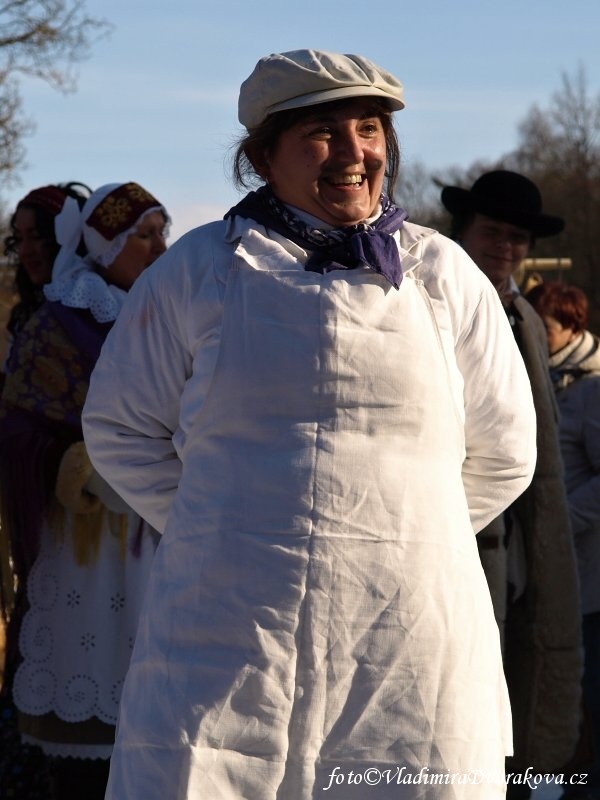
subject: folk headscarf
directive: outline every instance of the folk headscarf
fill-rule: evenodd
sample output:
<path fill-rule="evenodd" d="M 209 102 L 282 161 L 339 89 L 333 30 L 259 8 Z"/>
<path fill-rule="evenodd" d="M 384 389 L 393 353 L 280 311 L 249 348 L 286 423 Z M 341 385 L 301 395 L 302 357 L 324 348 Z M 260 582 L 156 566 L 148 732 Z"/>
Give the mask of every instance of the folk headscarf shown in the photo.
<path fill-rule="evenodd" d="M 106 184 L 98 189 L 88 198 L 80 213 L 76 203 L 68 198 L 55 222 L 56 236 L 61 248 L 54 265 L 51 282 L 43 288 L 47 298 L 73 308 L 88 308 L 98 322 L 111 322 L 116 318 L 126 296 L 126 291 L 107 283 L 97 271 L 97 266 L 106 267 L 110 266 L 124 247 L 128 237 L 139 222 L 148 214 L 154 211 L 162 211 L 166 225 L 171 221 L 166 210 L 156 198 L 136 182 Z M 76 252 L 82 236 L 89 254 L 84 258 L 79 257 Z"/>
<path fill-rule="evenodd" d="M 55 217 L 59 214 L 63 207 L 67 194 L 65 191 L 58 186 L 52 185 L 47 185 L 32 190 L 18 202 L 17 209 L 21 206 L 36 206 L 43 209 Z"/>

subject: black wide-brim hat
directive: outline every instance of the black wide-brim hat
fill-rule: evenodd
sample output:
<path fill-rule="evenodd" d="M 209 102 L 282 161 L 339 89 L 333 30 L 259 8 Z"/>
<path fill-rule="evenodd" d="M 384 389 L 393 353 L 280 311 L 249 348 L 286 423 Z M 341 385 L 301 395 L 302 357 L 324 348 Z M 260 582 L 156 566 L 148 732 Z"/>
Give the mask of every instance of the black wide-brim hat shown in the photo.
<path fill-rule="evenodd" d="M 517 173 L 505 170 L 496 170 L 484 174 L 474 183 L 470 190 L 453 186 L 445 186 L 441 194 L 441 200 L 445 208 L 452 214 L 479 213 L 494 219 L 509 223 L 528 230 L 535 237 L 544 237 L 559 234 L 563 229 L 566 222 L 560 217 L 542 213 L 542 198 L 537 186 L 529 179 Z"/>

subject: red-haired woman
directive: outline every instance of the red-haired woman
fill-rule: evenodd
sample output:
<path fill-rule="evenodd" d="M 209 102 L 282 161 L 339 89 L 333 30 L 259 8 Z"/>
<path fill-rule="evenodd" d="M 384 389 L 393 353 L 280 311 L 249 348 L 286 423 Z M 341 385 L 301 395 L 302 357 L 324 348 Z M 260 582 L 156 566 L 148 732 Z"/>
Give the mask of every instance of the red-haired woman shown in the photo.
<path fill-rule="evenodd" d="M 569 506 L 580 578 L 585 656 L 585 666 L 583 683 L 584 697 L 591 721 L 598 757 L 590 772 L 586 789 L 590 792 L 589 797 L 600 797 L 600 582 L 597 578 L 600 574 L 600 339 L 586 329 L 588 318 L 588 301 L 584 293 L 576 287 L 553 282 L 536 286 L 527 297 L 541 317 L 546 327 L 550 357 L 549 362 L 560 413 L 560 436 Z"/>

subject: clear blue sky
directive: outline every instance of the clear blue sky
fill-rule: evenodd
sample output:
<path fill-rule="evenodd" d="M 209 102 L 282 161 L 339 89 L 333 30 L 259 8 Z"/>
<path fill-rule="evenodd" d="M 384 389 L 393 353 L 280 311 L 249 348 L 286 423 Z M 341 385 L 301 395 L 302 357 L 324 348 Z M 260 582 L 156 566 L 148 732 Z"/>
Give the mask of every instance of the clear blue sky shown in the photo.
<path fill-rule="evenodd" d="M 533 103 L 547 107 L 564 71 L 573 74 L 583 64 L 592 94 L 600 90 L 600 0 L 421 0 L 412 3 L 376 0 L 173 0 L 162 3 L 139 3 L 128 0 L 86 0 L 89 13 L 114 23 L 113 35 L 94 44 L 91 58 L 81 64 L 77 93 L 62 96 L 40 81 L 23 82 L 24 108 L 36 123 L 35 134 L 27 139 L 27 166 L 21 174 L 21 183 L 2 191 L 11 208 L 28 189 L 50 182 L 81 180 L 94 187 L 113 181 L 134 180 L 143 184 L 167 206 L 173 218 L 173 236 L 223 214 L 237 197 L 227 174 L 226 159 L 232 139 L 241 131 L 236 117 L 238 88 L 260 57 L 268 53 L 307 47 L 363 54 L 400 77 L 405 87 L 407 108 L 396 116 L 405 163 L 420 159 L 428 169 L 469 165 L 475 158 L 496 158 L 516 146 L 518 124 Z"/>

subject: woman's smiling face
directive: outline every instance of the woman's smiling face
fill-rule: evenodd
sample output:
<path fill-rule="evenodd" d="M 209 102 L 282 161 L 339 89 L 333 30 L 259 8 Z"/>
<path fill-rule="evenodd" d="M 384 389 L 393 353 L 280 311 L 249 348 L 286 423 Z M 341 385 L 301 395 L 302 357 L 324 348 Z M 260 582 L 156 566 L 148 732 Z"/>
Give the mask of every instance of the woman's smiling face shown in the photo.
<path fill-rule="evenodd" d="M 333 226 L 350 226 L 372 216 L 380 200 L 386 168 L 386 139 L 383 123 L 368 98 L 360 98 L 339 106 L 314 107 L 311 113 L 281 134 L 274 150 L 268 157 L 262 171 L 264 177 L 279 200 L 302 210 Z"/>
<path fill-rule="evenodd" d="M 52 241 L 39 230 L 36 214 L 32 207 L 22 206 L 17 209 L 12 224 L 14 240 L 14 248 L 18 258 L 34 286 L 41 286 L 50 281 L 52 273 L 53 264 L 57 249 L 56 244 Z"/>

